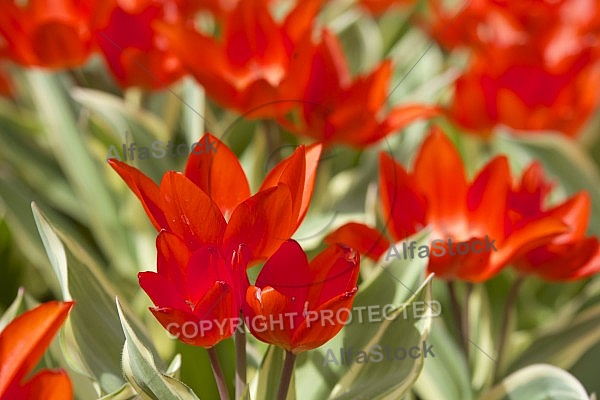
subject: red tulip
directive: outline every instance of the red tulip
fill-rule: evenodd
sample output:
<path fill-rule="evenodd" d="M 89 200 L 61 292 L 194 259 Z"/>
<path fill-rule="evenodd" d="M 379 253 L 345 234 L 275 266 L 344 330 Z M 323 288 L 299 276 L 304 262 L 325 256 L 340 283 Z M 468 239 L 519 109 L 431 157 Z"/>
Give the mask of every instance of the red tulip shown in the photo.
<path fill-rule="evenodd" d="M 190 154 L 184 174 L 173 171 L 166 172 L 159 186 L 135 168 L 114 159 L 108 161 L 140 200 L 152 223 L 158 231 L 165 230 L 179 236 L 192 251 L 206 245 L 219 248 L 225 260 L 242 244 L 248 246 L 250 263 L 265 259 L 293 234 L 304 218 L 311 198 L 321 149 L 321 145 L 314 145 L 307 148 L 300 146 L 291 156 L 284 160 L 268 174 L 258 193 L 251 196 L 248 182 L 236 156 L 225 145 L 212 135 L 208 134 L 201 139 L 201 144 L 216 143 L 215 151 L 203 151 L 198 147 L 194 147 L 194 152 L 203 154 Z"/>
<path fill-rule="evenodd" d="M 184 16 L 175 1 L 136 0 L 132 2 L 122 3 L 112 11 L 109 23 L 96 33 L 98 43 L 104 57 L 113 75 L 119 84 L 124 87 L 133 86 L 139 86 L 146 89 L 163 89 L 165 85 L 173 83 L 184 75 L 184 70 L 180 61 L 166 44 L 166 40 L 162 34 L 155 30 L 155 22 L 160 21 L 185 24 Z"/>
<path fill-rule="evenodd" d="M 234 281 L 234 270 L 241 268 L 245 271 L 246 265 L 235 264 L 236 257 L 232 257 L 229 261 L 224 260 L 218 248 L 208 245 L 192 252 L 178 236 L 163 230 L 158 236 L 156 242 L 158 258 L 157 272 L 142 272 L 138 275 L 140 285 L 157 306 L 149 309 L 168 332 L 188 344 L 209 348 L 233 334 L 236 326 L 229 322 L 240 315 L 240 296 L 236 293 L 237 287 Z"/>
<path fill-rule="evenodd" d="M 600 63 L 592 61 L 590 52 L 583 53 L 573 62 L 565 67 L 562 62 L 559 71 L 540 62 L 524 51 L 493 53 L 475 58 L 468 70 L 455 83 L 455 95 L 450 110 L 451 117 L 461 125 L 471 130 L 486 135 L 496 126 L 502 124 L 517 130 L 558 131 L 569 136 L 577 135 L 599 104 L 600 97 L 594 88 L 600 85 Z"/>
<path fill-rule="evenodd" d="M 532 163 L 524 173 L 520 182 L 516 182 L 509 194 L 508 218 L 511 229 L 518 229 L 522 226 L 540 221 L 551 219 L 557 219 L 563 222 L 568 227 L 567 231 L 547 242 L 528 251 L 519 253 L 513 264 L 518 272 L 525 275 L 534 274 L 546 280 L 553 281 L 570 281 L 588 277 L 600 271 L 600 247 L 597 237 L 585 237 L 591 212 L 591 203 L 589 195 L 585 192 L 581 192 L 573 196 L 564 202 L 547 209 L 544 204 L 552 186 L 544 181 L 543 172 L 539 163 Z"/>
<path fill-rule="evenodd" d="M 445 255 L 430 256 L 428 270 L 443 279 L 458 279 L 474 282 L 480 282 L 489 279 L 508 264 L 517 252 L 528 250 L 565 231 L 565 225 L 558 219 L 546 219 L 517 228 L 509 234 L 505 231 L 505 215 L 510 184 L 510 174 L 507 159 L 501 156 L 492 159 L 469 183 L 459 154 L 446 136 L 438 129 L 434 129 L 424 142 L 417 156 L 412 174 L 385 153 L 380 156 L 380 186 L 382 209 L 389 237 L 395 243 L 418 232 L 427 226 L 431 228 L 430 242 L 441 239 L 444 243 Z M 341 227 L 326 238 L 326 243 L 342 242 L 375 259 L 384 254 L 389 243 L 387 238 L 372 228 L 358 224 L 350 224 Z M 458 254 L 455 243 L 462 242 L 473 244 L 476 240 L 484 241 L 486 235 L 498 251 L 490 251 L 479 254 L 474 252 Z"/>
<path fill-rule="evenodd" d="M 33 0 L 20 4 L 12 0 L 0 0 L 0 54 L 21 65 L 28 66 L 36 66 L 48 68 L 70 68 L 83 65 L 96 47 L 93 35 L 96 28 L 106 23 L 110 11 L 114 4 L 114 1 Z"/>
<path fill-rule="evenodd" d="M 44 369 L 36 372 L 32 377 L 27 377 L 38 363 L 62 324 L 67 317 L 73 303 L 52 301 L 40 305 L 35 308 L 24 313 L 16 318 L 0 332 L 0 400 L 35 400 L 39 399 L 50 400 L 60 400 L 73 399 L 73 390 L 71 382 L 65 371 Z"/>
<path fill-rule="evenodd" d="M 288 129 L 298 134 L 333 143 L 341 143 L 360 148 L 375 143 L 391 133 L 401 129 L 418 119 L 429 118 L 440 113 L 437 107 L 414 104 L 393 107 L 387 114 L 382 115 L 382 109 L 388 95 L 388 88 L 392 70 L 391 62 L 387 61 L 382 62 L 368 75 L 352 78 L 339 41 L 330 31 L 324 29 L 321 39 L 309 61 L 305 62 L 304 69 L 297 75 L 301 77 L 308 76 L 308 81 L 303 86 L 303 94 L 298 117 L 294 116 L 294 123 L 280 117 L 280 122 Z"/>
<path fill-rule="evenodd" d="M 161 24 L 161 30 L 169 40 L 170 45 L 199 83 L 205 88 L 208 95 L 222 106 L 244 113 L 253 110 L 251 118 L 264 118 L 276 116 L 288 110 L 293 103 L 277 101 L 299 98 L 302 80 L 296 71 L 302 66 L 302 59 L 310 48 L 310 33 L 313 21 L 323 0 L 300 0 L 281 23 L 274 20 L 269 11 L 267 2 L 263 0 L 247 0 L 238 2 L 233 10 L 225 15 L 222 21 L 222 31 L 220 37 L 216 38 L 179 25 Z M 202 62 L 198 62 L 198 55 L 203 55 Z"/>
<path fill-rule="evenodd" d="M 593 88 L 600 84 L 600 53 L 596 44 L 600 39 L 600 4 L 593 0 L 570 0 L 546 1 L 532 0 L 516 1 L 494 0 L 472 0 L 457 17 L 458 10 L 447 12 L 443 10 L 438 0 L 430 0 L 434 16 L 430 32 L 448 48 L 467 45 L 475 51 L 467 71 L 456 81 L 454 100 L 450 108 L 450 116 L 465 128 L 487 136 L 495 126 L 505 125 L 516 130 L 557 131 L 575 137 L 598 106 L 600 97 Z"/>
<path fill-rule="evenodd" d="M 248 287 L 243 308 L 248 327 L 255 337 L 264 342 L 279 346 L 295 354 L 319 347 L 331 339 L 340 331 L 347 320 L 356 292 L 359 269 L 359 257 L 355 251 L 340 245 L 329 246 L 309 263 L 305 254 L 297 242 L 291 240 L 286 242 L 269 258 L 258 276 L 254 285 Z"/>

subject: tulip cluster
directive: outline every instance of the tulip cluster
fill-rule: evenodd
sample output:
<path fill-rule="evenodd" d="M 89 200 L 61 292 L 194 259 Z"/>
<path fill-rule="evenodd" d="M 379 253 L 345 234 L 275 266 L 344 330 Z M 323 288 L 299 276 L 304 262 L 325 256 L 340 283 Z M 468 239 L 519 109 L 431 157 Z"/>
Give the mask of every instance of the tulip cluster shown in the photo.
<path fill-rule="evenodd" d="M 432 13 L 428 29 L 446 48 L 469 47 L 473 52 L 466 70 L 455 83 L 455 95 L 448 112 L 455 121 L 468 130 L 487 136 L 495 126 L 504 125 L 518 131 L 556 131 L 572 137 L 577 135 L 600 103 L 600 97 L 595 89 L 600 82 L 600 53 L 597 48 L 600 37 L 600 6 L 596 0 L 527 0 L 521 1 L 473 0 L 462 9 L 446 10 L 440 0 L 428 0 Z"/>
<path fill-rule="evenodd" d="M 351 307 L 357 288 L 359 260 L 356 251 L 335 243 L 323 251 L 309 265 L 306 255 L 297 242 L 289 239 L 304 219 L 312 194 L 322 145 L 301 146 L 290 156 L 274 167 L 265 178 L 258 192 L 251 196 L 247 179 L 234 153 L 217 138 L 207 133 L 200 141 L 209 140 L 216 143 L 216 153 L 191 153 L 184 172 L 167 171 L 158 185 L 135 168 L 115 159 L 108 162 L 137 196 L 157 231 L 157 272 L 141 272 L 138 281 L 156 306 L 150 310 L 167 331 L 184 342 L 210 349 L 224 339 L 232 336 L 237 326 L 228 322 L 238 319 L 241 312 L 247 319 L 284 320 L 284 315 L 293 314 L 294 318 L 265 330 L 253 324 L 247 325 L 257 339 L 285 348 L 292 355 L 321 346 L 341 330 L 345 321 L 339 321 L 331 326 L 306 324 L 310 312 L 331 311 Z M 250 285 L 246 271 L 251 265 L 267 260 L 254 285 Z M 191 335 L 188 328 L 190 324 L 197 328 Z"/>
<path fill-rule="evenodd" d="M 84 5 L 72 0 L 60 0 L 60 9 L 46 0 L 33 0 L 23 8 L 6 1 L 0 2 L 0 35 L 6 43 L 0 42 L 0 61 L 6 59 L 24 66 L 37 66 L 54 69 L 81 67 L 93 53 L 100 52 L 118 85 L 125 88 L 134 86 L 152 90 L 165 88 L 189 73 L 202 85 L 211 99 L 222 106 L 245 114 L 246 118 L 272 118 L 294 133 L 324 142 L 339 143 L 360 147 L 371 144 L 419 119 L 429 118 L 441 114 L 438 107 L 412 103 L 383 111 L 392 69 L 390 61 L 383 61 L 365 76 L 351 77 L 339 39 L 327 28 L 319 29 L 318 38 L 314 38 L 314 20 L 325 0 L 299 1 L 282 22 L 275 20 L 265 0 L 250 0 L 229 2 L 180 0 L 123 2 L 114 0 L 89 2 Z M 198 29 L 193 18 L 199 14 L 210 14 L 219 34 Z M 0 76 L 0 93 L 9 93 L 8 82 Z M 365 7 L 381 11 L 389 6 L 383 4 L 373 8 L 366 1 Z M 211 55 L 199 63 L 198 56 L 202 54 Z M 50 44 L 43 41 L 48 37 L 54 38 Z"/>
<path fill-rule="evenodd" d="M 73 280 L 77 295 L 85 296 L 85 284 L 70 269 L 74 260 L 119 261 L 132 242 L 147 249 L 146 236 L 131 237 L 130 221 L 102 219 L 117 215 L 125 183 L 140 203 L 154 230 L 147 226 L 156 247 L 156 268 L 137 273 L 139 285 L 152 303 L 146 315 L 184 344 L 206 348 L 221 398 L 230 399 L 216 348 L 235 341 L 236 398 L 262 398 L 263 366 L 257 369 L 258 385 L 247 385 L 246 348 L 260 343 L 271 345 L 265 357 L 286 352 L 277 400 L 286 399 L 297 355 L 320 348 L 342 332 L 344 341 L 382 355 L 378 340 L 388 339 L 402 324 L 423 344 L 423 357 L 395 357 L 411 365 L 394 371 L 411 377 L 381 379 L 386 383 L 366 394 L 355 387 L 382 370 L 365 365 L 347 373 L 332 369 L 315 392 L 329 398 L 427 397 L 410 393 L 430 349 L 425 348 L 432 313 L 418 315 L 413 306 L 425 303 L 443 304 L 433 299 L 428 281 L 404 305 L 393 305 L 402 296 L 369 267 L 382 266 L 399 284 L 413 291 L 390 271 L 405 269 L 410 276 L 424 279 L 415 259 L 445 285 L 460 335 L 441 342 L 438 359 L 458 353 L 441 347 L 463 341 L 466 370 L 475 364 L 469 353 L 469 319 L 474 289 L 481 310 L 497 310 L 486 302 L 489 286 L 506 297 L 504 317 L 481 320 L 482 341 L 498 339 L 497 363 L 469 382 L 464 394 L 499 379 L 518 288 L 524 281 L 561 283 L 583 280 L 600 272 L 600 243 L 591 224 L 595 164 L 582 162 L 587 178 L 568 186 L 572 174 L 547 177 L 555 158 L 530 150 L 520 137 L 499 138 L 500 127 L 546 136 L 549 130 L 571 153 L 586 155 L 574 140 L 600 106 L 600 3 L 597 0 L 469 0 L 464 7 L 449 11 L 445 0 L 0 0 L 0 144 L 15 144 L 15 154 L 0 169 L 1 223 L 22 215 L 21 201 L 32 191 L 66 221 L 56 238 L 48 236 L 53 224 L 37 224 L 64 294 Z M 28 376 L 66 317 L 73 303 L 48 302 L 18 317 L 0 333 L 0 399 L 73 398 L 73 386 L 64 372 L 42 370 L 30 378 Z M 187 389 L 175 377 L 176 362 L 164 374 L 155 367 L 156 386 L 144 368 L 151 369 L 155 349 L 143 349 L 120 308 L 119 318 L 127 339 L 117 373 L 121 393 L 102 387 L 107 397 L 161 398 L 166 391 L 175 397 Z M 432 47 L 447 67 L 466 54 L 466 66 L 453 78 L 452 67 L 425 83 L 411 100 L 397 103 L 392 94 Z M 314 235 L 316 245 L 300 245 L 298 235 L 312 216 L 316 220 L 348 205 L 354 214 L 343 215 L 344 223 L 331 223 Z M 434 40 L 414 65 L 404 53 L 412 45 L 412 24 Z M 379 45 L 362 44 L 376 56 L 359 67 L 353 63 L 353 29 Z M 164 140 L 188 157 L 182 171 L 175 170 L 176 158 L 159 156 Z M 121 126 L 131 123 L 135 143 L 122 145 L 107 144 Z M 332 351 L 308 354 L 304 368 L 318 366 Z M 351 326 L 356 310 L 369 309 L 369 324 Z M 267 153 L 275 165 L 263 177 L 256 166 Z M 39 129 L 24 142 L 12 135 L 12 129 Z M 588 297 L 569 308 L 591 307 L 598 296 L 593 287 Z M 19 70 L 44 68 L 47 72 L 83 68 L 72 76 Z M 151 162 L 163 174 L 159 183 L 143 172 Z M 324 151 L 343 155 L 319 170 Z M 277 157 L 284 139 L 296 149 L 287 157 Z M 60 159 L 60 146 L 73 144 L 73 159 Z M 104 368 L 89 368 L 101 381 L 113 383 Z M 417 102 L 418 93 L 437 92 L 429 105 Z M 138 269 L 109 271 L 134 280 Z M 139 254 L 134 249 L 125 263 L 137 268 Z M 384 305 L 383 320 L 371 321 L 372 311 Z M 26 183 L 15 186 L 15 196 L 3 188 L 12 187 L 13 174 Z M 560 153 L 560 162 L 579 168 L 569 154 Z M 14 232 L 29 232 L 31 221 L 20 221 Z M 428 90 L 451 80 L 452 91 Z M 281 360 L 264 362 L 269 376 Z M 95 170 L 101 160 L 110 166 L 106 175 Z M 24 165 L 15 160 L 39 149 Z M 593 332 L 582 341 L 590 345 L 600 334 Z M 119 290 L 97 289 L 108 297 Z M 376 205 L 378 216 L 362 205 Z M 72 232 L 85 232 L 81 237 L 69 240 Z M 30 83 L 32 93 L 18 93 Z M 438 321 L 450 325 L 445 312 Z M 36 177 L 36 167 L 49 168 Z M 362 185 L 372 183 L 366 197 Z"/>
<path fill-rule="evenodd" d="M 508 266 L 513 266 L 520 275 L 534 274 L 551 281 L 566 281 L 584 278 L 600 271 L 600 248 L 597 237 L 585 237 L 591 206 L 589 195 L 584 192 L 578 193 L 563 203 L 548 209 L 544 205 L 551 186 L 544 179 L 540 165 L 535 163 L 527 168 L 519 182 L 511 176 L 506 156 L 498 156 L 488 162 L 470 183 L 467 179 L 464 166 L 459 154 L 447 137 L 438 129 L 434 129 L 425 140 L 416 158 L 412 174 L 385 153 L 380 154 L 380 177 L 381 207 L 387 233 L 362 224 L 348 223 L 330 234 L 325 241 L 332 243 L 343 242 L 354 247 L 371 258 L 377 259 L 388 251 L 390 244 L 407 238 L 427 226 L 431 228 L 430 241 L 444 251 L 442 256 L 430 258 L 428 269 L 440 278 L 447 280 L 457 279 L 470 282 L 481 282 L 489 279 Z M 461 241 L 471 246 L 478 242 L 487 241 L 488 235 L 496 240 L 497 252 L 454 252 Z M 449 249 L 446 242 L 455 242 Z"/>

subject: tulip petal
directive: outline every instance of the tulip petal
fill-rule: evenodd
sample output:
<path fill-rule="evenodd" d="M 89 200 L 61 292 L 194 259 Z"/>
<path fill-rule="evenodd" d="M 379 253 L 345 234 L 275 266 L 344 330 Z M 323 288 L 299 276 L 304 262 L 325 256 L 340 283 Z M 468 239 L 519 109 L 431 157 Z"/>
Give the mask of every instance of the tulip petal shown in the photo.
<path fill-rule="evenodd" d="M 193 253 L 186 266 L 186 271 L 184 275 L 184 280 L 191 304 L 196 304 L 204 297 L 217 281 L 226 282 L 229 286 L 233 286 L 233 276 L 231 268 L 224 261 L 216 248 L 205 246 Z"/>
<path fill-rule="evenodd" d="M 358 289 L 357 287 L 351 291 L 342 294 L 331 299 L 314 310 L 307 310 L 316 314 L 308 314 L 310 322 L 307 317 L 295 331 L 291 341 L 291 346 L 292 350 L 295 354 L 319 347 L 336 336 L 343 327 L 348 317 L 351 313 L 352 304 Z M 326 317 L 331 315 L 331 319 Z"/>
<path fill-rule="evenodd" d="M 378 260 L 388 249 L 390 244 L 384 235 L 380 231 L 363 224 L 350 222 L 342 226 L 326 236 L 324 242 L 330 245 L 343 244 L 356 250 L 360 253 L 374 260 Z"/>
<path fill-rule="evenodd" d="M 314 188 L 318 166 L 322 149 L 322 144 L 315 144 L 305 148 L 302 146 L 298 147 L 291 156 L 277 164 L 266 176 L 260 189 L 261 190 L 278 185 L 280 182 L 285 184 L 291 189 L 294 214 L 297 222 L 295 226 L 296 230 L 304 218 L 308 209 Z"/>
<path fill-rule="evenodd" d="M 293 312 L 290 306 L 291 299 L 273 288 L 268 286 L 262 289 L 252 286 L 250 286 L 246 294 L 246 301 L 244 307 L 244 312 L 249 318 L 250 323 L 249 328 L 255 337 L 264 342 L 282 347 L 286 349 L 290 350 L 292 332 L 296 328 L 297 318 L 290 319 L 283 314 Z"/>
<path fill-rule="evenodd" d="M 267 261 L 256 279 L 255 286 L 259 288 L 271 287 L 291 300 L 291 309 L 287 311 L 293 311 L 298 314 L 303 310 L 304 303 L 307 299 L 308 290 L 311 285 L 316 284 L 313 280 L 310 272 L 308 260 L 306 254 L 297 242 L 293 240 L 288 240 L 282 244 L 279 248 Z"/>
<path fill-rule="evenodd" d="M 507 204 L 507 197 L 510 189 L 511 179 L 510 171 L 508 160 L 505 156 L 500 156 L 487 163 L 485 167 L 481 170 L 468 190 L 467 199 L 467 207 L 469 211 L 469 223 L 470 231 L 485 235 L 489 233 L 493 237 L 499 237 L 504 234 L 505 225 L 505 221 L 504 217 Z"/>
<path fill-rule="evenodd" d="M 261 191 L 239 205 L 234 211 L 227 227 L 223 241 L 224 254 L 230 254 L 238 249 L 240 243 L 248 247 L 250 263 L 265 259 L 275 252 L 280 245 L 292 235 L 294 223 L 292 219 L 292 201 L 290 191 L 287 185 L 279 184 L 278 186 Z"/>
<path fill-rule="evenodd" d="M 285 19 L 283 26 L 283 30 L 285 31 L 292 42 L 296 42 L 297 41 L 308 32 L 309 33 L 314 22 L 315 18 L 323 4 L 324 0 L 305 0 L 296 3 L 296 5 L 288 14 Z"/>
<path fill-rule="evenodd" d="M 18 316 L 0 333 L 0 398 L 12 384 L 19 384 L 23 379 L 35 366 L 39 361 L 66 318 L 74 303 L 52 301 L 43 304 Z"/>
<path fill-rule="evenodd" d="M 231 336 L 235 328 L 231 323 L 232 319 L 238 317 L 234 301 L 233 293 L 230 286 L 223 282 L 215 282 L 213 286 L 207 293 L 195 306 L 194 311 L 160 307 L 150 308 L 150 310 L 165 329 L 180 340 L 188 344 L 208 348 L 212 347 L 222 340 Z"/>
<path fill-rule="evenodd" d="M 213 135 L 206 133 L 198 142 L 188 159 L 185 170 L 185 176 L 188 178 L 207 194 L 219 207 L 223 215 L 228 219 L 235 207 L 251 195 L 249 185 L 245 174 L 237 157 L 226 145 Z M 207 149 L 207 142 L 216 143 L 214 152 Z"/>
<path fill-rule="evenodd" d="M 307 299 L 309 308 L 316 308 L 343 293 L 352 291 L 356 287 L 360 268 L 359 255 L 354 249 L 341 245 L 336 245 L 328 247 L 316 256 L 309 264 L 310 272 L 310 277 L 312 284 L 308 286 L 308 290 Z"/>
<path fill-rule="evenodd" d="M 163 209 L 170 228 L 174 233 L 183 238 L 187 246 L 192 250 L 202 244 L 219 246 L 226 226 L 226 222 L 216 204 L 211 201 L 207 194 L 182 174 L 174 171 L 168 171 L 163 177 L 160 186 L 160 192 L 162 199 Z"/>
<path fill-rule="evenodd" d="M 412 123 L 422 119 L 429 119 L 441 115 L 442 111 L 439 107 L 420 104 L 407 104 L 400 106 L 396 106 L 389 111 L 385 119 L 381 124 L 381 129 L 384 133 L 386 135 L 392 132 L 401 130 L 403 129 Z"/>
<path fill-rule="evenodd" d="M 382 209 L 386 227 L 390 231 L 391 235 L 396 241 L 403 239 L 412 235 L 426 226 L 428 216 L 427 199 L 421 191 L 416 179 L 408 174 L 402 166 L 394 161 L 387 153 L 382 152 L 379 159 L 380 169 L 379 183 L 381 194 Z"/>
<path fill-rule="evenodd" d="M 115 159 L 110 159 L 108 163 L 121 177 L 138 198 L 142 204 L 146 213 L 157 230 L 166 229 L 168 225 L 166 218 L 162 209 L 162 203 L 158 185 L 137 169 Z"/>
<path fill-rule="evenodd" d="M 549 243 L 555 238 L 568 231 L 569 227 L 559 219 L 550 217 L 534 221 L 519 229 L 513 231 L 507 238 L 507 239 L 498 245 L 498 252 L 494 253 L 492 257 L 492 262 L 500 264 L 507 263 L 514 259 L 519 257 L 535 248 Z"/>
<path fill-rule="evenodd" d="M 280 183 L 285 184 L 290 190 L 292 197 L 292 219 L 297 222 L 302 204 L 304 189 L 306 162 L 305 146 L 299 146 L 291 156 L 282 161 L 273 168 L 265 178 L 259 190 L 263 190 L 272 187 L 276 186 Z"/>
<path fill-rule="evenodd" d="M 467 183 L 464 168 L 460 155 L 451 142 L 439 128 L 433 128 L 431 133 L 425 140 L 415 162 L 413 178 L 418 184 L 428 203 L 427 211 L 429 220 L 435 225 L 434 229 L 443 232 L 449 229 L 453 226 L 466 224 L 466 211 Z"/>
<path fill-rule="evenodd" d="M 72 400 L 74 396 L 72 384 L 66 372 L 64 371 L 59 371 L 43 370 L 37 374 L 30 380 L 26 383 L 22 389 L 22 394 L 17 398 L 26 399 L 62 400 Z"/>
<path fill-rule="evenodd" d="M 192 254 L 190 250 L 178 236 L 172 233 L 165 231 L 161 231 L 157 237 L 156 241 L 157 255 L 157 270 L 158 274 L 170 280 L 177 288 L 184 288 L 184 283 L 183 278 L 185 274 L 186 267 Z"/>
<path fill-rule="evenodd" d="M 157 307 L 166 308 L 171 308 L 184 309 L 190 306 L 184 302 L 186 294 L 182 292 L 183 287 L 177 286 L 163 275 L 149 271 L 138 273 L 138 279 L 140 287 L 143 289 Z"/>

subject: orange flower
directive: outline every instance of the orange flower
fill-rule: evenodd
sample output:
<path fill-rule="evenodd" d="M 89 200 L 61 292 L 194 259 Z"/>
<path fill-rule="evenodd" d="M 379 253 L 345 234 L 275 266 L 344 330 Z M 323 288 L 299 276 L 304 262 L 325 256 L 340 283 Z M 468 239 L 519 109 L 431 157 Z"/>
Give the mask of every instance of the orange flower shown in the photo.
<path fill-rule="evenodd" d="M 568 66 L 561 62 L 560 68 L 553 68 L 541 63 L 526 51 L 512 52 L 507 51 L 496 54 L 486 54 L 475 58 L 469 68 L 456 82 L 454 99 L 450 109 L 450 116 L 465 128 L 488 135 L 493 127 L 502 124 L 517 130 L 555 130 L 574 137 L 597 108 L 600 96 L 594 88 L 600 85 L 600 63 L 593 61 L 589 52 L 583 53 Z"/>
<path fill-rule="evenodd" d="M 236 295 L 237 285 L 234 281 L 234 270 L 245 269 L 246 265 L 230 265 L 224 260 L 216 247 L 204 246 L 194 251 L 190 251 L 184 242 L 177 236 L 166 231 L 161 231 L 156 240 L 158 258 L 157 265 L 157 272 L 141 272 L 138 276 L 140 285 L 156 306 L 149 309 L 166 330 L 182 341 L 189 344 L 209 348 L 233 334 L 236 326 L 228 322 L 239 316 L 240 306 L 240 296 Z M 232 257 L 235 263 L 236 257 Z"/>
<path fill-rule="evenodd" d="M 279 346 L 295 354 L 319 347 L 335 336 L 342 328 L 346 320 L 358 289 L 356 285 L 359 271 L 359 258 L 357 253 L 351 249 L 338 245 L 329 247 L 319 254 L 309 263 L 304 252 L 297 242 L 291 240 L 286 242 L 267 261 L 257 278 L 255 285 L 249 286 L 246 292 L 246 302 L 243 307 L 248 327 L 254 336 L 264 342 Z"/>
<path fill-rule="evenodd" d="M 238 2 L 234 9 L 223 18 L 220 38 L 211 37 L 180 25 L 171 25 L 161 24 L 161 30 L 169 40 L 170 45 L 200 84 L 205 88 L 208 95 L 222 106 L 244 113 L 253 110 L 251 118 L 264 118 L 276 116 L 288 110 L 293 103 L 276 101 L 298 99 L 304 78 L 299 77 L 296 70 L 302 66 L 302 59 L 310 49 L 310 36 L 313 20 L 321 5 L 322 0 L 307 0 L 299 1 L 282 23 L 277 23 L 269 13 L 268 2 L 262 0 L 246 0 Z"/>
<path fill-rule="evenodd" d="M 586 47 L 594 46 L 594 42 L 590 35 L 600 35 L 600 6 L 596 0 L 526 0 L 518 1 L 496 0 L 472 0 L 460 11 L 464 3 L 451 10 L 445 9 L 441 0 L 429 0 L 430 10 L 430 22 L 426 24 L 426 28 L 443 45 L 448 48 L 467 46 L 483 52 L 490 48 L 521 46 L 526 46 L 532 51 L 541 54 L 548 50 L 548 56 L 562 50 L 573 54 Z M 550 48 L 555 44 L 561 43 L 560 48 Z"/>
<path fill-rule="evenodd" d="M 581 192 L 573 196 L 566 201 L 549 209 L 545 210 L 544 203 L 551 189 L 551 185 L 544 181 L 543 172 L 540 164 L 534 162 L 524 172 L 520 182 L 516 182 L 509 194 L 508 213 L 508 219 L 510 223 L 510 229 L 518 229 L 523 226 L 540 220 L 557 219 L 569 227 L 567 231 L 542 245 L 518 254 L 513 264 L 516 270 L 523 275 L 534 274 L 546 280 L 553 281 L 570 281 L 588 277 L 600 271 L 600 247 L 597 237 L 585 237 L 591 212 L 591 203 L 589 195 L 585 192 Z"/>
<path fill-rule="evenodd" d="M 24 313 L 13 320 L 0 334 L 0 400 L 32 400 L 36 399 L 53 400 L 73 399 L 73 390 L 71 382 L 65 371 L 41 370 L 32 377 L 26 380 L 27 375 L 31 372 L 38 363 L 73 306 L 72 302 L 60 302 L 52 301 L 40 305 L 35 308 Z"/>
<path fill-rule="evenodd" d="M 430 242 L 442 239 L 445 255 L 430 257 L 428 270 L 446 280 L 457 279 L 473 282 L 481 282 L 490 278 L 507 265 L 518 251 L 528 250 L 565 231 L 565 225 L 558 219 L 545 219 L 517 228 L 508 235 L 505 229 L 505 217 L 508 192 L 510 188 L 510 173 L 507 160 L 503 155 L 488 162 L 470 184 L 468 180 L 459 154 L 446 136 L 438 129 L 434 129 L 425 140 L 416 158 L 414 172 L 409 173 L 384 152 L 380 156 L 380 177 L 379 181 L 383 214 L 390 237 L 395 243 L 414 234 L 427 226 L 431 228 Z M 374 258 L 381 256 L 389 244 L 386 238 L 373 228 L 357 224 L 343 226 L 328 236 L 326 242 L 342 242 Z M 460 254 L 456 250 L 456 242 L 468 242 L 483 241 L 486 236 L 495 242 L 496 251 Z M 453 244 L 448 243 L 449 238 Z"/>
<path fill-rule="evenodd" d="M 162 21 L 181 24 L 185 23 L 184 16 L 176 1 L 171 0 L 162 2 L 151 0 L 138 0 L 131 2 L 123 2 L 113 9 L 109 23 L 97 32 L 96 36 L 101 51 L 113 75 L 119 84 L 124 87 L 133 86 L 139 86 L 146 89 L 163 89 L 165 85 L 173 83 L 184 75 L 184 70 L 179 60 L 167 45 L 166 40 L 162 34 L 155 30 L 155 22 Z M 186 5 L 183 1 L 181 6 Z"/>
<path fill-rule="evenodd" d="M 24 66 L 37 66 L 49 68 L 72 68 L 84 64 L 95 48 L 93 33 L 96 28 L 105 23 L 114 1 L 36 0 L 25 2 L 23 6 L 12 0 L 0 0 L 0 52 L 13 61 Z"/>
<path fill-rule="evenodd" d="M 310 76 L 304 85 L 303 94 L 298 116 L 295 123 L 281 118 L 280 123 L 293 132 L 319 140 L 334 143 L 341 143 L 360 148 L 375 143 L 394 131 L 401 129 L 418 119 L 429 118 L 440 113 L 437 107 L 414 104 L 394 107 L 383 117 L 382 109 L 388 95 L 388 88 L 392 70 L 390 61 L 383 61 L 368 75 L 352 79 L 340 43 L 331 32 L 325 29 L 310 61 L 305 63 L 304 69 L 298 76 Z"/>
<path fill-rule="evenodd" d="M 467 71 L 456 81 L 454 100 L 450 108 L 450 116 L 464 127 L 487 136 L 495 126 L 505 125 L 516 130 L 555 130 L 574 137 L 598 106 L 600 98 L 596 91 L 591 89 L 600 83 L 600 55 L 597 44 L 600 39 L 600 4 L 594 0 L 530 0 L 516 1 L 494 0 L 472 0 L 457 17 L 457 10 L 445 12 L 437 0 L 430 0 L 434 16 L 429 31 L 446 47 L 468 46 L 475 51 Z"/>
<path fill-rule="evenodd" d="M 306 148 L 302 146 L 268 173 L 257 195 L 251 196 L 245 173 L 235 155 L 225 145 L 212 135 L 207 134 L 199 141 L 203 144 L 215 143 L 214 152 L 196 145 L 187 162 L 184 174 L 173 171 L 166 172 L 159 186 L 135 168 L 114 159 L 108 161 L 140 200 L 152 223 L 158 231 L 165 230 L 179 236 L 192 252 L 206 245 L 220 248 L 224 258 L 228 259 L 240 244 L 245 244 L 250 250 L 249 258 L 252 262 L 265 259 L 295 232 L 306 214 L 312 194 L 321 148 L 320 144 Z"/>

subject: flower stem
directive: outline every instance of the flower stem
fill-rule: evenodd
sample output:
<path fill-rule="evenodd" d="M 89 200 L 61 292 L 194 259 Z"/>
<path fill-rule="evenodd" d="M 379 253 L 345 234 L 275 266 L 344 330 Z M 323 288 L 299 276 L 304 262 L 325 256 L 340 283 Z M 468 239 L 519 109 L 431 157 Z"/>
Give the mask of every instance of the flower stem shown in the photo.
<path fill-rule="evenodd" d="M 501 370 L 502 363 L 504 358 L 504 348 L 509 335 L 508 329 L 509 327 L 510 318 L 514 309 L 514 305 L 517 297 L 518 292 L 524 280 L 524 276 L 519 276 L 513 284 L 509 292 L 504 309 L 502 321 L 500 329 L 500 335 L 497 352 L 497 360 L 494 375 L 494 383 L 498 380 Z"/>
<path fill-rule="evenodd" d="M 246 336 L 244 326 L 242 322 L 241 329 L 236 329 L 235 332 L 236 361 L 236 399 L 240 400 L 242 397 L 246 388 L 247 373 L 246 366 Z"/>
<path fill-rule="evenodd" d="M 230 396 L 225 379 L 217 353 L 214 347 L 207 349 L 207 350 L 213 372 L 217 385 L 221 400 L 230 400 Z"/>
<path fill-rule="evenodd" d="M 463 313 L 462 324 L 461 329 L 463 333 L 463 342 L 465 350 L 465 356 L 468 364 L 469 363 L 470 347 L 470 342 L 469 337 L 470 331 L 469 308 L 469 304 L 471 295 L 473 288 L 473 283 L 466 283 L 467 286 L 465 298 L 465 303 L 463 309 Z"/>
<path fill-rule="evenodd" d="M 286 350 L 286 355 L 283 370 L 281 376 L 281 381 L 278 392 L 277 396 L 277 400 L 284 400 L 286 399 L 293 372 L 296 355 L 291 352 Z"/>
<path fill-rule="evenodd" d="M 453 281 L 448 281 L 446 282 L 451 304 L 452 310 L 456 325 L 459 327 L 462 327 L 462 318 L 459 304 L 457 294 L 456 295 L 455 282 Z"/>

